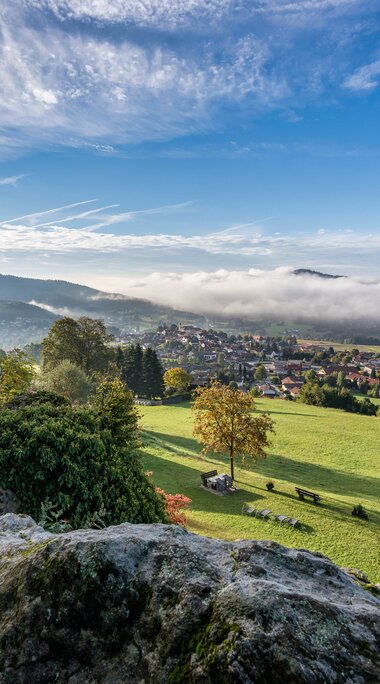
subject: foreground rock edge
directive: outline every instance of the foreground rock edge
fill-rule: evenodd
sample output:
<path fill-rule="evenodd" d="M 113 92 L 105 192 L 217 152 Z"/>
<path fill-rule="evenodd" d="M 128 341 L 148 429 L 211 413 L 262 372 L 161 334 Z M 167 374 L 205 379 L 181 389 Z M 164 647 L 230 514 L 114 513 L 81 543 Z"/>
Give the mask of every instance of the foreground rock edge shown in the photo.
<path fill-rule="evenodd" d="M 350 577 L 322 555 L 299 549 L 288 549 L 274 542 L 262 541 L 229 542 L 201 537 L 169 525 L 132 525 L 127 523 L 102 530 L 79 530 L 61 535 L 50 534 L 37 525 L 31 518 L 10 513 L 0 517 L 0 684 L 50 684 L 89 684 L 209 682 L 279 683 L 290 682 L 363 684 L 380 681 L 380 601 L 357 585 Z"/>

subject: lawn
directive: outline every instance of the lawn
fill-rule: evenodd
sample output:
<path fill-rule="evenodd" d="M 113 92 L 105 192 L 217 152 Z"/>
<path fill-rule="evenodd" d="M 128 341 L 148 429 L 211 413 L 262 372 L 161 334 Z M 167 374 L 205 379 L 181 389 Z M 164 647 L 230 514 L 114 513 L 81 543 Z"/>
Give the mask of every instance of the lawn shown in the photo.
<path fill-rule="evenodd" d="M 245 538 L 272 539 L 288 546 L 306 548 L 324 553 L 339 565 L 359 568 L 368 574 L 371 581 L 380 581 L 380 418 L 362 416 L 331 409 L 325 409 L 279 400 L 262 400 L 257 401 L 258 411 L 269 410 L 276 424 L 276 432 L 267 459 L 254 464 L 250 462 L 236 468 L 236 485 L 240 491 L 223 498 L 201 489 L 199 473 L 217 468 L 219 472 L 228 472 L 227 460 L 200 456 L 200 446 L 193 438 L 190 404 L 141 408 L 145 445 L 144 463 L 147 470 L 153 470 L 153 482 L 171 493 L 182 493 L 192 498 L 191 511 L 188 516 L 188 529 L 203 535 L 231 539 Z M 244 502 L 258 508 L 269 508 L 275 513 L 298 518 L 303 524 L 299 530 L 271 521 L 250 518 L 241 514 L 241 507 Z M 318 492 L 323 498 L 322 504 L 317 506 L 311 501 L 299 501 L 293 488 L 297 485 Z M 351 517 L 352 505 L 362 502 L 371 519 L 367 522 Z M 274 491 L 268 492 L 265 485 L 269 478 L 276 482 Z"/>
<path fill-rule="evenodd" d="M 380 353 L 380 345 L 372 345 L 341 343 L 326 340 L 304 339 L 298 339 L 298 344 L 310 344 L 321 345 L 327 347 L 333 347 L 335 351 L 350 351 L 353 349 L 357 349 L 360 351 L 368 351 L 378 353 Z"/>

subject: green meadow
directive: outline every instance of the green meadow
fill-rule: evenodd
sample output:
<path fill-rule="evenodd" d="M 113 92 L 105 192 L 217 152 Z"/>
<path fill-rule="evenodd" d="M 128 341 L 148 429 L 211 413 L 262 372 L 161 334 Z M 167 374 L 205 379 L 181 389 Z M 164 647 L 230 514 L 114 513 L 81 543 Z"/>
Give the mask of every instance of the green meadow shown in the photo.
<path fill-rule="evenodd" d="M 321 552 L 341 566 L 358 568 L 367 573 L 371 581 L 380 581 L 380 418 L 362 416 L 331 409 L 325 409 L 279 400 L 262 400 L 257 400 L 257 410 L 270 412 L 275 422 L 276 431 L 266 460 L 236 464 L 235 483 L 240 491 L 226 496 L 218 496 L 201 488 L 199 474 L 216 468 L 219 473 L 228 471 L 227 458 L 201 456 L 199 443 L 193 438 L 191 409 L 188 403 L 172 406 L 145 407 L 141 409 L 144 440 L 144 468 L 153 471 L 153 482 L 170 493 L 182 493 L 192 499 L 191 510 L 188 515 L 188 529 L 198 534 L 229 539 L 270 539 L 291 547 L 300 547 Z M 242 503 L 299 519 L 302 525 L 298 530 L 270 520 L 257 519 L 241 515 Z M 311 500 L 299 501 L 295 491 L 297 485 L 322 495 L 322 503 L 316 506 Z M 353 504 L 362 503 L 370 516 L 369 522 L 351 516 Z M 265 484 L 269 479 L 275 481 L 275 490 L 267 492 Z"/>

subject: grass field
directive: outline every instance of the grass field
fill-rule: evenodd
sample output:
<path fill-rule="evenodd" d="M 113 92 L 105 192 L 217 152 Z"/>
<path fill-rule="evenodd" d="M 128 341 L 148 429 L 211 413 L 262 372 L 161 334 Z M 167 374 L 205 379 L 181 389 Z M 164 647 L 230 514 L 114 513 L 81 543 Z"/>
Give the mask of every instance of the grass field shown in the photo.
<path fill-rule="evenodd" d="M 266 460 L 236 468 L 235 483 L 239 490 L 236 494 L 220 497 L 201 488 L 199 473 L 217 468 L 219 472 L 228 472 L 227 462 L 216 458 L 201 458 L 199 445 L 193 438 L 190 404 L 142 408 L 142 425 L 146 444 L 144 460 L 146 469 L 153 470 L 153 482 L 171 493 L 183 493 L 192 499 L 188 528 L 192 531 L 203 535 L 231 539 L 246 538 L 271 539 L 289 546 L 306 548 L 324 553 L 339 565 L 359 568 L 368 574 L 371 581 L 380 581 L 380 418 L 362 416 L 278 400 L 257 400 L 257 407 L 259 411 L 269 410 L 276 423 L 276 432 Z M 303 524 L 299 530 L 274 522 L 247 517 L 241 514 L 241 506 L 245 502 L 259 509 L 269 508 L 275 513 L 298 518 Z M 323 498 L 322 505 L 315 506 L 310 500 L 302 502 L 297 497 L 294 489 L 296 485 L 318 492 Z M 367 522 L 351 517 L 352 505 L 362 502 L 371 519 Z M 269 493 L 264 485 L 269 478 L 275 481 L 275 490 Z"/>
<path fill-rule="evenodd" d="M 333 347 L 335 351 L 350 351 L 353 349 L 357 349 L 360 351 L 369 351 L 377 353 L 380 353 L 380 345 L 368 345 L 352 344 L 340 343 L 331 341 L 321 340 L 303 339 L 299 339 L 298 342 L 300 344 L 313 344 L 320 345 L 328 347 Z"/>

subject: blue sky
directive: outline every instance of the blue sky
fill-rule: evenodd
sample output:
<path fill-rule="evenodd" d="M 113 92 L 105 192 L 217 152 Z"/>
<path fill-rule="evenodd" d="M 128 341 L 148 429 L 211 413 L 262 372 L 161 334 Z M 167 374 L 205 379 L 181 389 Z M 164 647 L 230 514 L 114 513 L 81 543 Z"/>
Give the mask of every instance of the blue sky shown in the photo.
<path fill-rule="evenodd" d="M 246 277 L 248 272 L 285 273 L 290 267 L 307 267 L 348 275 L 359 281 L 379 275 L 380 67 L 380 5 L 376 0 L 158 0 L 4 0 L 0 10 L 0 222 L 0 271 L 38 277 L 57 277 L 178 304 L 167 282 L 169 271 L 185 297 L 187 282 L 198 291 L 207 278 L 218 272 L 222 297 L 237 278 Z"/>

